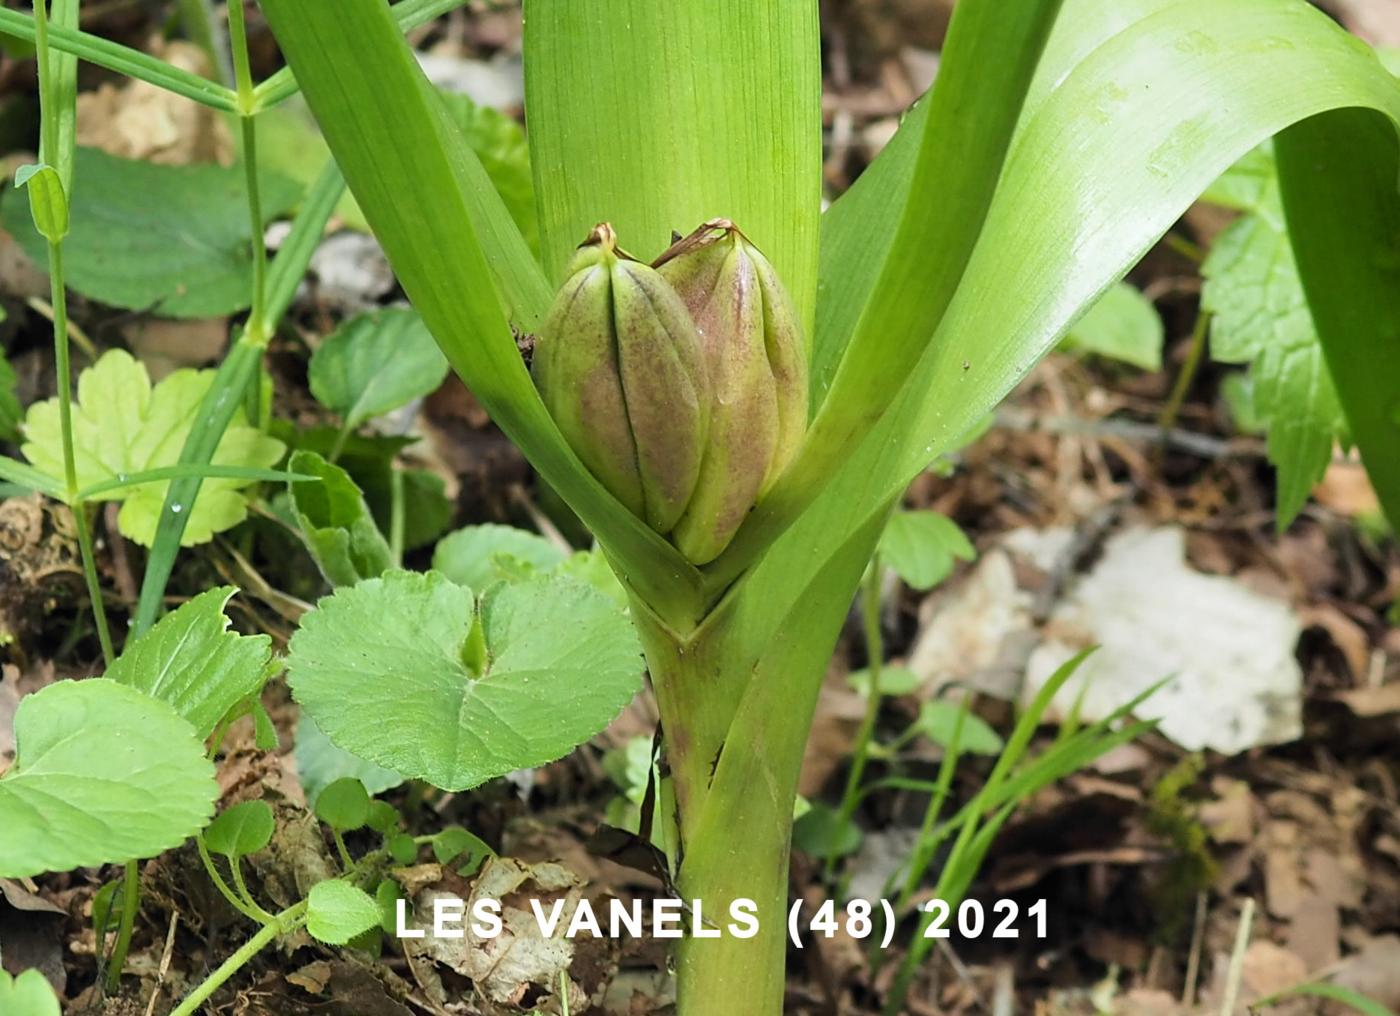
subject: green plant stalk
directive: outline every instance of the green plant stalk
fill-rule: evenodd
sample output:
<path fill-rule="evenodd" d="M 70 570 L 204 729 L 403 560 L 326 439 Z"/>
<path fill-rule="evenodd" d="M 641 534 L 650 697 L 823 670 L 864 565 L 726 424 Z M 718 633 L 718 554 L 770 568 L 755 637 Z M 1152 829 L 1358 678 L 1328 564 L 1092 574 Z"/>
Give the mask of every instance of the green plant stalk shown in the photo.
<path fill-rule="evenodd" d="M 290 933 L 305 923 L 306 902 L 302 901 L 280 912 L 271 923 L 266 924 L 251 938 L 212 973 L 171 1012 L 170 1016 L 193 1016 L 211 995 L 264 948 L 280 936 Z"/>
<path fill-rule="evenodd" d="M 881 584 L 882 576 L 878 552 L 869 565 L 861 596 L 862 616 L 869 680 L 866 707 L 856 738 L 851 766 L 838 812 L 837 829 L 842 830 L 851 820 L 860 798 L 860 791 L 881 702 L 880 684 L 884 649 L 881 631 Z M 829 882 L 834 875 L 838 856 L 834 842 L 825 860 L 824 873 Z"/>
<path fill-rule="evenodd" d="M 115 659 L 115 652 L 106 615 L 102 591 L 96 566 L 94 545 L 85 501 L 81 498 L 77 483 L 72 423 L 71 371 L 62 252 L 61 242 L 49 242 L 49 268 L 53 314 L 54 343 L 65 473 L 65 499 L 72 511 L 82 562 L 83 572 L 103 657 L 108 667 Z"/>
<path fill-rule="evenodd" d="M 106 993 L 113 994 L 119 990 L 121 974 L 133 934 L 135 918 L 139 907 L 139 872 L 137 860 L 129 860 L 124 867 L 122 905 L 117 934 L 107 968 L 105 987 Z"/>
<path fill-rule="evenodd" d="M 246 896 L 246 887 L 241 892 L 235 892 L 227 883 L 218 870 L 208 850 L 202 833 L 195 837 L 196 848 L 211 882 L 232 906 L 246 917 L 258 923 L 267 923 L 271 916 L 254 902 L 250 896 Z"/>
<path fill-rule="evenodd" d="M 1197 374 L 1204 355 L 1211 317 L 1209 312 L 1202 310 L 1198 313 L 1191 337 L 1191 342 L 1186 359 L 1180 369 L 1167 402 L 1160 413 L 1158 423 L 1162 430 L 1169 430 L 1174 426 L 1181 408 Z"/>

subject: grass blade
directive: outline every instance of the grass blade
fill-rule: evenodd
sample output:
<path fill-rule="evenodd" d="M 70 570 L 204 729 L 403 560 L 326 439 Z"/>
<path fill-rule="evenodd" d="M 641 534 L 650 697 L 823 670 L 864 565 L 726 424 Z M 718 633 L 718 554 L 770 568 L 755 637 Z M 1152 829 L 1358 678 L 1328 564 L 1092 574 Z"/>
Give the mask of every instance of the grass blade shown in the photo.
<path fill-rule="evenodd" d="M 65 491 L 61 482 L 27 464 L 5 456 L 0 456 L 0 478 L 30 491 L 38 492 L 59 501 L 66 501 Z"/>
<path fill-rule="evenodd" d="M 49 27 L 49 42 L 52 47 L 101 67 L 157 86 L 215 109 L 227 112 L 237 112 L 236 96 L 233 91 L 215 82 L 177 67 L 143 52 L 64 25 L 54 24 Z M 0 33 L 31 42 L 35 40 L 35 27 L 32 17 L 13 10 L 0 9 Z"/>
<path fill-rule="evenodd" d="M 121 476 L 89 486 L 78 493 L 79 500 L 89 500 L 149 483 L 192 478 L 221 478 L 268 482 L 298 482 L 319 480 L 319 477 L 273 469 L 209 464 L 187 463 L 149 469 Z"/>

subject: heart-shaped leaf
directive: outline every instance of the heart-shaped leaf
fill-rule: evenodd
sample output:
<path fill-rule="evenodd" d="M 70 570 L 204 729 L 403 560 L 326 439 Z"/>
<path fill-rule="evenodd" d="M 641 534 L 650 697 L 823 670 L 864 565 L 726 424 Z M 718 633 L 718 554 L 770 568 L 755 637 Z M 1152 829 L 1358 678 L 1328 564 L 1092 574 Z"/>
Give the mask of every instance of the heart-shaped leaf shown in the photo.
<path fill-rule="evenodd" d="M 606 727 L 639 689 L 642 666 L 639 646 L 626 616 L 614 602 L 592 588 L 562 577 L 541 577 L 493 588 L 478 612 L 472 592 L 438 575 L 394 571 L 327 596 L 305 620 L 289 646 L 289 679 L 298 702 L 332 741 L 358 756 L 445 789 L 465 789 L 514 770 L 554 760 Z"/>
<path fill-rule="evenodd" d="M 880 541 L 879 550 L 883 562 L 893 568 L 910 587 L 919 590 L 930 589 L 949 575 L 956 559 L 973 560 L 976 551 L 956 523 L 942 514 L 931 511 L 900 511 L 891 518 Z"/>
<path fill-rule="evenodd" d="M 179 844 L 206 824 L 218 793 L 211 766 L 192 727 L 165 703 L 106 678 L 58 682 L 22 700 L 15 717 L 16 762 L 0 781 L 0 876 L 20 877 L 153 856 Z"/>
<path fill-rule="evenodd" d="M 370 798 L 363 784 L 353 777 L 345 777 L 337 780 L 324 788 L 317 797 L 314 809 L 317 817 L 334 829 L 343 832 L 361 828 L 367 823 L 369 816 Z"/>
<path fill-rule="evenodd" d="M 482 524 L 463 528 L 444 537 L 434 549 L 433 567 L 455 583 L 482 591 L 495 582 L 532 570 L 547 571 L 563 563 L 566 555 L 558 546 L 541 536 L 515 527 L 497 524 Z"/>
<path fill-rule="evenodd" d="M 226 856 L 232 860 L 257 852 L 267 846 L 275 830 L 275 820 L 271 807 L 263 800 L 250 800 L 232 806 L 221 813 L 204 832 L 204 843 L 210 851 Z"/>
<path fill-rule="evenodd" d="M 168 703 L 193 725 L 200 738 L 207 737 L 234 706 L 260 691 L 268 675 L 272 646 L 268 635 L 244 636 L 228 629 L 229 621 L 223 610 L 236 591 L 231 585 L 207 590 L 169 614 L 145 634 L 129 645 L 105 675 Z"/>

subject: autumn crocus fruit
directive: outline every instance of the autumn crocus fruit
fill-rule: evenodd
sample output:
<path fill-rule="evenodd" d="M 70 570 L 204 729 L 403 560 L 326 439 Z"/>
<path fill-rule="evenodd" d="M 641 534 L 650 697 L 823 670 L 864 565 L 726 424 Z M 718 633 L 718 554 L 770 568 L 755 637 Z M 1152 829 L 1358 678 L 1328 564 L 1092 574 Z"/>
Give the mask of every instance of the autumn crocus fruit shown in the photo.
<path fill-rule="evenodd" d="M 538 336 L 532 368 L 539 394 L 564 436 L 588 468 L 616 498 L 661 534 L 670 533 L 691 499 L 696 486 L 705 445 L 710 404 L 707 374 L 701 358 L 697 330 L 681 300 L 655 270 L 619 251 L 612 227 L 604 223 L 595 228 L 568 266 L 566 279 Z"/>
<path fill-rule="evenodd" d="M 655 261 L 657 270 L 683 300 L 697 326 L 711 389 L 710 425 L 698 485 L 671 537 L 693 563 L 706 564 L 723 551 L 751 508 L 787 466 L 802 441 L 807 422 L 808 384 L 805 348 L 795 309 L 772 265 L 738 228 L 726 220 L 712 220 L 672 246 Z"/>

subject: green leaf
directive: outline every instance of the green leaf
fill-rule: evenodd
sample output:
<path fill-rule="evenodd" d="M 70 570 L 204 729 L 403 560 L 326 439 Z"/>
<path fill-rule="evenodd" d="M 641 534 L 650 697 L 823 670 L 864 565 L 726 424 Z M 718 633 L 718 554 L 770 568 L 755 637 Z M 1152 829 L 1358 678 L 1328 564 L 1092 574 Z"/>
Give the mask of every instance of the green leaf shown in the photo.
<path fill-rule="evenodd" d="M 358 487 L 344 470 L 311 451 L 296 451 L 289 462 L 291 469 L 320 477 L 321 483 L 290 485 L 292 504 L 308 548 L 327 580 L 334 586 L 352 585 L 361 579 L 375 577 L 392 565 L 392 551 L 376 525 Z"/>
<path fill-rule="evenodd" d="M 272 809 L 264 800 L 250 800 L 233 805 L 218 815 L 203 833 L 205 845 L 210 851 L 227 857 L 231 860 L 254 853 L 265 848 L 270 842 L 275 829 L 275 821 Z"/>
<path fill-rule="evenodd" d="M 19 877 L 154 856 L 183 842 L 208 821 L 219 791 L 202 745 L 189 724 L 165 704 L 109 679 L 58 682 L 22 699 L 14 721 L 17 756 L 14 764 L 0 780 L 0 876 Z"/>
<path fill-rule="evenodd" d="M 12 441 L 18 435 L 18 426 L 24 415 L 18 396 L 18 379 L 2 348 L 0 351 L 0 440 Z"/>
<path fill-rule="evenodd" d="M 907 667 L 887 665 L 881 667 L 879 682 L 879 693 L 884 696 L 895 696 L 911 694 L 922 686 L 923 680 L 915 673 Z M 865 668 L 851 672 L 846 678 L 852 688 L 863 696 L 869 696 L 871 683 L 869 670 Z"/>
<path fill-rule="evenodd" d="M 27 189 L 32 220 L 37 231 L 50 243 L 58 243 L 68 234 L 70 222 L 68 202 L 59 173 L 49 165 L 30 165 L 22 166 L 16 173 L 15 187 Z"/>
<path fill-rule="evenodd" d="M 250 301 L 251 243 L 243 169 L 206 165 L 170 166 L 118 158 L 95 149 L 79 148 L 74 159 L 79 186 L 70 201 L 71 231 L 64 245 L 64 281 L 81 294 L 113 306 L 181 318 L 214 317 L 246 309 Z M 45 240 L 36 232 L 22 199 L 11 191 L 0 206 L 0 218 L 30 258 L 41 264 L 46 256 Z M 281 177 L 263 173 L 260 183 L 264 217 L 271 219 L 288 211 L 300 197 L 301 187 Z"/>
<path fill-rule="evenodd" d="M 985 721 L 961 704 L 940 699 L 924 702 L 914 725 L 918 732 L 934 743 L 945 748 L 952 744 L 954 727 L 959 723 L 959 713 L 965 713 L 958 739 L 958 751 L 993 756 L 1000 754 L 1004 747 L 1003 739 Z"/>
<path fill-rule="evenodd" d="M 817 6 L 809 3 L 620 0 L 610 4 L 531 1 L 526 16 L 524 47 L 528 133 L 540 210 L 546 276 L 558 283 L 568 257 L 598 221 L 611 221 L 626 248 L 648 261 L 668 245 L 673 231 L 686 233 L 711 217 L 734 220 L 777 267 L 809 333 L 815 300 L 817 237 L 821 190 L 819 24 Z"/>
<path fill-rule="evenodd" d="M 546 572 L 564 563 L 566 555 L 552 541 L 533 533 L 510 526 L 495 524 L 483 524 L 462 528 L 442 539 L 434 550 L 432 567 L 455 583 L 472 589 L 485 590 L 495 582 L 528 574 L 533 571 Z"/>
<path fill-rule="evenodd" d="M 1259 191 L 1239 198 L 1250 202 L 1253 211 L 1221 233 L 1203 266 L 1202 307 L 1211 313 L 1211 353 L 1216 360 L 1249 364 L 1254 393 L 1254 409 L 1267 428 L 1269 460 L 1278 468 L 1278 524 L 1282 529 L 1294 519 L 1330 462 L 1333 445 L 1345 428 L 1342 410 L 1315 329 L 1283 218 L 1280 196 L 1272 172 L 1264 179 L 1257 154 L 1250 159 L 1252 179 L 1259 180 Z"/>
<path fill-rule="evenodd" d="M 1163 323 L 1153 304 L 1135 287 L 1126 283 L 1116 283 L 1094 304 L 1071 330 L 1065 341 L 1069 347 L 1120 361 L 1147 371 L 1160 371 L 1162 364 L 1162 351 L 1165 335 Z"/>
<path fill-rule="evenodd" d="M 976 557 L 975 549 L 962 531 L 950 518 L 933 511 L 900 511 L 891 518 L 881 539 L 879 550 L 881 561 L 893 569 L 910 587 L 920 591 L 929 589 L 945 579 L 951 572 L 956 560 L 970 561 Z"/>
<path fill-rule="evenodd" d="M 462 827 L 448 827 L 434 836 L 431 842 L 432 851 L 437 862 L 444 865 L 452 865 L 459 875 L 469 877 L 476 872 L 487 858 L 496 856 L 496 852 L 484 841 Z"/>
<path fill-rule="evenodd" d="M 392 571 L 326 597 L 303 621 L 289 648 L 289 680 L 298 701 L 332 741 L 366 759 L 445 789 L 462 790 L 511 771 L 552 761 L 603 729 L 631 699 L 640 686 L 641 663 L 635 638 L 623 613 L 601 593 L 567 580 L 543 578 L 493 588 L 479 609 L 489 666 L 479 675 L 464 657 L 478 612 L 472 593 L 439 575 Z"/>
<path fill-rule="evenodd" d="M 362 828 L 369 820 L 370 799 L 365 787 L 359 780 L 352 777 L 344 777 L 333 782 L 324 788 L 317 796 L 314 809 L 318 818 L 337 831 L 344 832 Z"/>
<path fill-rule="evenodd" d="M 417 313 L 407 308 L 390 308 L 356 317 L 343 324 L 317 348 L 309 363 L 309 385 L 318 401 L 341 416 L 345 427 L 353 429 L 374 417 L 383 415 L 435 390 L 446 376 L 448 364 Z"/>
<path fill-rule="evenodd" d="M 158 467 L 175 465 L 216 372 L 179 369 L 152 387 L 145 367 L 123 350 L 110 350 L 79 375 L 72 421 L 78 484 L 81 489 Z M 246 479 L 220 478 L 204 480 L 190 514 L 181 545 L 190 546 L 210 540 L 214 534 L 232 527 L 246 518 Z M 41 471 L 61 481 L 63 474 L 63 450 L 58 398 L 33 404 L 26 415 L 24 454 Z M 240 409 L 219 443 L 213 460 L 216 465 L 270 467 L 282 457 L 284 445 L 245 423 Z M 148 547 L 152 541 L 168 481 L 145 484 L 104 494 L 99 499 L 123 501 L 118 527 L 125 536 Z"/>
<path fill-rule="evenodd" d="M 1394 1012 L 1386 1006 L 1351 989 L 1327 982 L 1316 982 L 1298 986 L 1272 995 L 1253 1004 L 1253 1008 L 1263 1009 L 1277 1005 L 1290 998 L 1309 997 L 1332 1000 L 1343 1004 L 1366 1016 L 1395 1016 Z"/>
<path fill-rule="evenodd" d="M 400 822 L 400 816 L 398 810 L 392 805 L 387 802 L 378 800 L 371 800 L 368 811 L 367 824 L 370 828 L 387 836 L 396 831 Z"/>
<path fill-rule="evenodd" d="M 373 795 L 398 786 L 404 782 L 404 777 L 398 773 L 362 759 L 338 747 L 330 741 L 309 716 L 303 713 L 298 720 L 296 731 L 295 756 L 298 774 L 308 803 L 314 806 L 322 789 L 343 777 L 354 777 Z"/>
<path fill-rule="evenodd" d="M 229 620 L 223 610 L 237 591 L 230 585 L 207 590 L 166 616 L 150 630 L 130 643 L 105 674 L 112 680 L 135 688 L 169 704 L 194 727 L 197 736 L 206 739 L 235 706 L 258 694 L 266 681 L 271 655 L 271 639 L 268 635 L 245 636 L 229 630 Z"/>
<path fill-rule="evenodd" d="M 376 900 L 363 891 L 342 880 L 325 880 L 313 886 L 307 898 L 307 931 L 319 941 L 334 945 L 343 945 L 365 931 L 380 924 L 380 910 Z"/>
<path fill-rule="evenodd" d="M 859 848 L 863 838 L 862 830 L 850 819 L 843 820 L 839 811 L 822 803 L 812 803 L 810 807 L 795 823 L 793 829 L 793 841 L 795 846 L 813 858 L 840 857 L 855 853 Z"/>
<path fill-rule="evenodd" d="M 6 970 L 0 970 L 0 1011 L 7 1016 L 61 1016 L 59 1001 L 47 979 L 38 969 L 27 969 L 14 978 Z"/>
<path fill-rule="evenodd" d="M 1339 392 L 1350 436 L 1354 438 L 1392 527 L 1400 525 L 1400 315 L 1400 195 L 1394 183 L 1400 173 L 1394 124 L 1364 109 L 1351 109 L 1327 118 L 1303 121 L 1277 140 L 1281 185 L 1294 247 L 1329 372 Z M 1390 79 L 1392 89 L 1400 89 L 1394 77 Z"/>

